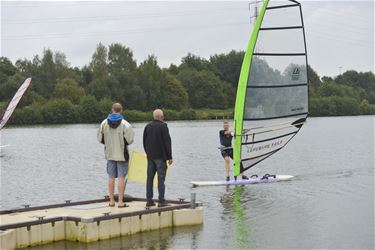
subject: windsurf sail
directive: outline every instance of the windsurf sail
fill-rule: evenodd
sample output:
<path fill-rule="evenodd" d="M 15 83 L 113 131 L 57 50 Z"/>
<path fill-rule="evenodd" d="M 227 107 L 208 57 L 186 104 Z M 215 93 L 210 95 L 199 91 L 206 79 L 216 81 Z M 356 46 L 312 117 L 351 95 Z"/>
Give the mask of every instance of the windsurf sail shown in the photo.
<path fill-rule="evenodd" d="M 234 172 L 235 176 L 264 160 L 284 147 L 298 132 L 305 122 L 308 115 L 308 68 L 305 32 L 301 6 L 299 2 L 291 0 L 285 1 L 264 0 L 252 32 L 248 47 L 243 60 L 237 91 L 234 120 L 235 124 L 234 153 Z"/>
<path fill-rule="evenodd" d="M 26 79 L 17 91 L 13 98 L 12 99 L 9 103 L 1 117 L 0 124 L 0 129 L 2 129 L 6 124 L 10 118 L 12 114 L 13 113 L 22 97 L 23 96 L 30 85 L 31 84 L 31 80 L 32 78 L 31 77 Z"/>

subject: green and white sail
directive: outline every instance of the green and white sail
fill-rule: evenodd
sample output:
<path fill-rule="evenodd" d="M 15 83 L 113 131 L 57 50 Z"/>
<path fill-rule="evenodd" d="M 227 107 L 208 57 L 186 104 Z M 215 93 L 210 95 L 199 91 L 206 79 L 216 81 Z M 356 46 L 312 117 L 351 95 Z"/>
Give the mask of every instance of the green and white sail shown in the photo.
<path fill-rule="evenodd" d="M 306 120 L 308 113 L 308 67 L 304 26 L 301 5 L 296 1 L 280 1 L 264 0 L 254 27 L 242 65 L 237 92 L 235 110 L 234 171 L 235 176 L 248 169 L 280 150 L 296 135 Z M 241 163 L 244 167 L 239 169 Z"/>

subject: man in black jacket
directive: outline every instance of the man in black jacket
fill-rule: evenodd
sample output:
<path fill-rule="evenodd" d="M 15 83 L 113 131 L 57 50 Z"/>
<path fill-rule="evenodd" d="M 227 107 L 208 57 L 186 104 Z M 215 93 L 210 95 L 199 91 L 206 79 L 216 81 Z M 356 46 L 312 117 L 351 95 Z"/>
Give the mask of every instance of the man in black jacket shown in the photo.
<path fill-rule="evenodd" d="M 148 162 L 147 177 L 147 185 L 146 192 L 147 202 L 146 206 L 154 206 L 155 204 L 152 199 L 153 199 L 153 183 L 154 177 L 157 172 L 158 175 L 158 194 L 159 192 L 158 207 L 168 206 L 165 200 L 165 183 L 164 185 L 167 169 L 167 161 L 171 165 L 173 161 L 172 160 L 171 137 L 170 139 L 169 131 L 167 125 L 164 121 L 164 116 L 162 110 L 156 109 L 153 113 L 153 121 L 146 125 L 143 136 L 143 144 L 145 151 L 147 155 Z"/>

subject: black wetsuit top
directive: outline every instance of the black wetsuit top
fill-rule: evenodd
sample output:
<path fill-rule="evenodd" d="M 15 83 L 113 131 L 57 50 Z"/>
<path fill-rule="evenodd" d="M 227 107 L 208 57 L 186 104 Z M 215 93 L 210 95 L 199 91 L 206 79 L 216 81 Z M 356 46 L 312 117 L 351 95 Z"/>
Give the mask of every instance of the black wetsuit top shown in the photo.
<path fill-rule="evenodd" d="M 232 145 L 232 140 L 233 136 L 230 134 L 225 134 L 225 130 L 220 130 L 219 132 L 220 140 L 220 144 L 223 146 L 227 147 L 231 147 Z"/>

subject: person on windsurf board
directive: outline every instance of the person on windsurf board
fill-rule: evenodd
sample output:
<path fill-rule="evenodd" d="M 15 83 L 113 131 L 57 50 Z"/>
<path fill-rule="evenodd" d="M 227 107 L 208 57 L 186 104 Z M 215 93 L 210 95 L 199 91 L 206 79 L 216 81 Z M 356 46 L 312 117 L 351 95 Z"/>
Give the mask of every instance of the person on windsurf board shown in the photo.
<path fill-rule="evenodd" d="M 230 181 L 230 173 L 229 175 L 230 169 L 230 162 L 231 158 L 233 161 L 233 152 L 232 141 L 234 132 L 230 131 L 229 123 L 226 121 L 224 121 L 223 126 L 223 130 L 219 130 L 219 135 L 221 147 L 220 148 L 222 157 L 223 157 L 225 161 L 226 176 L 226 181 Z M 242 179 L 248 179 L 248 177 L 242 174 Z M 241 163 L 240 167 L 241 171 L 241 173 L 243 168 L 242 163 Z M 236 175 L 234 178 L 236 179 Z"/>

